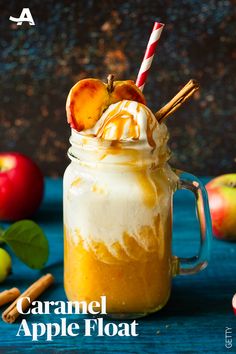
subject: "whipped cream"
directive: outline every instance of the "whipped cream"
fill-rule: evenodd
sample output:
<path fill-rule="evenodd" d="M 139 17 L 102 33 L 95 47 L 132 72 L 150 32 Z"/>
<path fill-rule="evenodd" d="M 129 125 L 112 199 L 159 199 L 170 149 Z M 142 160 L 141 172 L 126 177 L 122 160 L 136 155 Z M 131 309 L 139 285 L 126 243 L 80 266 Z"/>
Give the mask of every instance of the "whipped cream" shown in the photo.
<path fill-rule="evenodd" d="M 98 121 L 93 128 L 83 131 L 82 134 L 87 135 L 91 135 L 105 140 L 116 141 L 139 141 L 146 144 L 146 147 L 153 149 L 165 145 L 168 139 L 168 134 L 166 126 L 163 124 L 159 124 L 151 110 L 146 106 L 135 101 L 124 100 L 114 104 L 111 104 Z"/>

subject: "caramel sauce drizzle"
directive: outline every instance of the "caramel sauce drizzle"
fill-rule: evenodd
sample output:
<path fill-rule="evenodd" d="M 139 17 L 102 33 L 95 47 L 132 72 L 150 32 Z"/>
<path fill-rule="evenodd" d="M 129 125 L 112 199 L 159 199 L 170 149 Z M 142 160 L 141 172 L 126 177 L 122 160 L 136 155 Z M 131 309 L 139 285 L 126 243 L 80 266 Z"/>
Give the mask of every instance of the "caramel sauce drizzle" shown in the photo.
<path fill-rule="evenodd" d="M 136 140 L 139 138 L 140 134 L 140 129 L 138 124 L 133 115 L 124 108 L 129 108 L 128 107 L 129 103 L 127 101 L 123 109 L 120 110 L 120 109 L 122 102 L 120 102 L 119 105 L 114 108 L 109 114 L 108 118 L 102 125 L 99 129 L 97 133 L 97 137 L 99 137 L 106 138 L 107 134 L 112 127 L 115 126 L 115 132 L 113 141 L 114 140 L 121 140 L 125 129 L 125 124 L 126 126 L 128 119 L 130 122 L 128 134 L 128 137 L 133 139 Z"/>
<path fill-rule="evenodd" d="M 128 137 L 135 140 L 138 140 L 140 136 L 140 128 L 137 122 L 134 118 L 133 114 L 132 114 L 127 110 L 131 102 L 127 101 L 121 110 L 122 100 L 114 109 L 109 112 L 108 118 L 101 126 L 98 131 L 96 135 L 101 138 L 106 138 L 107 134 L 112 127 L 111 126 L 115 126 L 115 131 L 114 140 L 121 140 L 122 136 L 124 133 L 125 125 L 127 124 L 127 120 L 130 120 L 130 124 L 128 133 Z M 153 132 L 156 127 L 157 123 L 155 122 L 151 128 L 152 121 L 152 117 L 150 112 L 143 104 L 142 106 L 146 113 L 147 117 L 147 122 L 146 133 L 148 142 L 151 147 L 155 150 L 156 144 L 153 138 Z M 141 106 L 140 102 L 137 105 L 137 112 L 140 112 Z"/>
<path fill-rule="evenodd" d="M 147 171 L 136 171 L 135 174 L 135 176 L 137 179 L 142 191 L 142 198 L 145 205 L 149 208 L 150 208 L 154 207 L 157 199 L 157 192 L 156 188 L 155 183 L 148 175 L 146 172 Z"/>

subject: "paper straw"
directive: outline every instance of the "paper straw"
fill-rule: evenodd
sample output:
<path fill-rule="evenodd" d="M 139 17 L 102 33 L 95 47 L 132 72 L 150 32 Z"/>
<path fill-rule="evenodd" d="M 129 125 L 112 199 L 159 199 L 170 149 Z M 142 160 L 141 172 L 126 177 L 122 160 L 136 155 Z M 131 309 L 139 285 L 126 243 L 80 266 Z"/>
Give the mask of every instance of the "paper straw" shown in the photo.
<path fill-rule="evenodd" d="M 154 54 L 155 51 L 159 41 L 162 31 L 164 27 L 164 24 L 162 23 L 155 22 L 154 25 L 151 35 L 149 39 L 144 57 L 138 74 L 136 82 L 136 86 L 142 91 L 145 85 L 148 74 L 153 60 Z"/>

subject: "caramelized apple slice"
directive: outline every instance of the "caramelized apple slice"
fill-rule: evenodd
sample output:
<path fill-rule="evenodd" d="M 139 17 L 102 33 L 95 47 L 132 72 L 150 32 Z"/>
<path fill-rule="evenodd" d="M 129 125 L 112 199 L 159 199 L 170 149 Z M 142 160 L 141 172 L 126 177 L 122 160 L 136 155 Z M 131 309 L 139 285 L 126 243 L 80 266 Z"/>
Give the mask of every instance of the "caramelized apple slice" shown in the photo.
<path fill-rule="evenodd" d="M 93 127 L 101 116 L 105 109 L 107 109 L 109 105 L 124 100 L 130 100 L 146 104 L 144 96 L 142 93 L 132 80 L 120 81 L 113 81 L 113 75 L 109 75 L 108 80 L 108 85 L 97 79 L 90 78 L 81 80 L 73 86 L 69 93 L 66 104 L 67 120 L 71 127 L 79 131 L 89 129 Z"/>
<path fill-rule="evenodd" d="M 118 102 L 122 100 L 129 100 L 138 102 L 143 104 L 147 104 L 145 98 L 143 94 L 135 84 L 134 81 L 130 80 L 125 80 L 127 81 L 114 81 L 113 85 L 113 89 L 111 93 L 110 94 L 110 99 L 109 104 L 112 104 Z"/>
<path fill-rule="evenodd" d="M 107 89 L 107 85 L 100 80 L 91 78 L 87 78 L 79 81 L 78 83 L 73 86 L 69 93 L 66 104 L 67 120 L 71 127 L 79 131 L 92 128 L 101 116 L 104 110 L 108 107 L 109 103 L 109 95 Z"/>

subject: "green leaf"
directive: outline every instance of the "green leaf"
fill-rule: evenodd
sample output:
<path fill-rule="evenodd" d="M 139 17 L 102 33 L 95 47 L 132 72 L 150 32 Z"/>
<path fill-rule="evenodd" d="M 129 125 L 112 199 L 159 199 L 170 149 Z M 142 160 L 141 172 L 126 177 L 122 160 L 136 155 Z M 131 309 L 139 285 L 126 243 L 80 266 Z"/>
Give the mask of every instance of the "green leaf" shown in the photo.
<path fill-rule="evenodd" d="M 34 222 L 30 220 L 23 220 L 15 223 L 10 226 L 4 233 L 1 238 L 1 239 L 7 243 L 9 247 L 13 250 L 16 256 L 28 266 L 34 269 L 41 269 L 45 264 L 48 260 L 49 252 L 48 242 L 41 228 Z"/>

